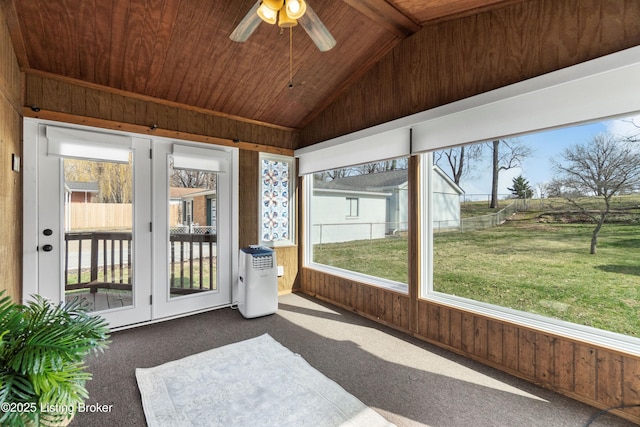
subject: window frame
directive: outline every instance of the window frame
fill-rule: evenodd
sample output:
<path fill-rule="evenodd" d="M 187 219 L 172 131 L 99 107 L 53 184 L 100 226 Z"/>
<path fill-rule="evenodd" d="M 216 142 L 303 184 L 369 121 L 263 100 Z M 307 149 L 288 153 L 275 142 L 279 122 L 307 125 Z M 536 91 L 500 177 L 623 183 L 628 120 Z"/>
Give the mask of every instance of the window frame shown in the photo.
<path fill-rule="evenodd" d="M 346 219 L 357 219 L 359 216 L 359 198 L 355 197 L 346 197 L 347 207 L 347 213 L 345 216 Z M 355 203 L 355 215 L 353 214 L 354 208 L 353 210 L 354 205 Z"/>
<path fill-rule="evenodd" d="M 419 201 L 421 268 L 418 298 L 446 305 L 542 331 L 634 354 L 640 354 L 640 338 L 573 323 L 545 316 L 438 292 L 433 290 L 433 225 L 431 220 L 433 195 L 429 179 L 432 169 L 432 152 L 450 147 L 562 128 L 637 114 L 640 112 L 640 101 L 631 99 L 621 86 L 624 82 L 629 93 L 640 89 L 640 77 L 631 74 L 640 72 L 640 46 L 588 62 L 447 105 L 440 112 L 413 127 L 413 134 L 419 140 L 413 144 L 420 152 Z M 558 103 L 540 116 L 524 113 L 537 111 L 546 105 L 553 104 L 558 99 Z M 575 102 L 581 104 L 572 110 L 567 100 L 573 93 L 576 97 Z M 605 97 L 607 105 L 601 106 L 595 105 Z M 452 127 L 455 122 L 464 122 L 465 126 Z M 591 101 L 585 99 L 584 94 L 588 94 Z"/>
<path fill-rule="evenodd" d="M 313 192 L 313 172 L 302 176 L 303 181 L 302 186 L 304 189 L 303 195 L 304 215 L 302 221 L 305 226 L 305 234 L 304 239 L 305 243 L 303 253 L 303 265 L 332 275 L 378 287 L 400 293 L 404 295 L 409 295 L 409 273 L 407 279 L 407 283 L 400 282 L 337 267 L 319 263 L 313 261 L 313 251 L 312 220 L 311 216 Z M 357 163 L 352 165 L 345 165 L 342 167 L 357 166 Z M 346 217 L 347 220 L 357 218 L 355 217 Z M 358 208 L 360 208 L 360 204 L 358 200 Z"/>
<path fill-rule="evenodd" d="M 271 247 L 284 247 L 296 245 L 296 200 L 295 196 L 296 192 L 296 166 L 294 157 L 263 152 L 259 152 L 258 197 L 258 241 L 260 245 Z M 262 239 L 262 218 L 263 214 L 262 191 L 263 180 L 262 171 L 262 164 L 263 160 L 279 162 L 286 162 L 289 166 L 289 193 L 288 191 L 289 238 L 275 241 L 266 241 Z"/>

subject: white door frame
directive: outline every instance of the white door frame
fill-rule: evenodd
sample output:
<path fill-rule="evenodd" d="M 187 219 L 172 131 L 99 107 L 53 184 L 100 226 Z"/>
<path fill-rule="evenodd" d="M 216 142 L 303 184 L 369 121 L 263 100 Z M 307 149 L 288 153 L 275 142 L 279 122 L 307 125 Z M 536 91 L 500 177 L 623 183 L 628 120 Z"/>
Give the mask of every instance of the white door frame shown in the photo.
<path fill-rule="evenodd" d="M 24 118 L 23 125 L 24 144 L 23 155 L 23 273 L 23 301 L 31 300 L 31 295 L 40 294 L 56 302 L 61 301 L 63 296 L 63 289 L 59 286 L 59 292 L 53 292 L 42 289 L 38 284 L 40 279 L 38 270 L 39 256 L 40 232 L 42 227 L 38 222 L 38 160 L 39 152 L 36 148 L 40 137 L 44 135 L 44 125 L 50 125 L 130 137 L 149 141 L 152 148 L 157 140 L 159 145 L 163 141 L 180 142 L 190 145 L 198 145 L 204 147 L 212 147 L 211 145 L 179 140 L 85 126 L 32 118 Z M 230 304 L 214 307 L 198 307 L 177 313 L 168 314 L 152 310 L 149 320 L 141 323 L 148 323 L 169 319 L 225 306 L 235 303 L 237 296 L 237 287 L 239 239 L 238 224 L 239 205 L 238 201 L 239 177 L 239 149 L 235 147 L 216 147 L 230 153 L 230 169 L 229 173 L 230 187 L 230 240 L 229 283 L 223 285 L 229 288 Z M 153 220 L 151 212 L 154 202 L 158 197 L 157 191 L 165 191 L 152 184 L 152 189 L 146 189 L 147 197 L 139 195 L 145 206 L 138 214 L 148 216 L 151 223 Z M 153 281 L 157 275 L 155 271 L 157 267 L 153 262 L 152 257 L 153 247 L 149 248 L 148 257 L 144 257 L 136 263 L 137 269 L 147 269 L 149 278 Z M 133 323 L 114 327 L 120 329 L 133 326 Z M 152 177 L 151 171 L 147 169 L 148 177 Z M 155 290 L 150 290 L 152 296 Z"/>

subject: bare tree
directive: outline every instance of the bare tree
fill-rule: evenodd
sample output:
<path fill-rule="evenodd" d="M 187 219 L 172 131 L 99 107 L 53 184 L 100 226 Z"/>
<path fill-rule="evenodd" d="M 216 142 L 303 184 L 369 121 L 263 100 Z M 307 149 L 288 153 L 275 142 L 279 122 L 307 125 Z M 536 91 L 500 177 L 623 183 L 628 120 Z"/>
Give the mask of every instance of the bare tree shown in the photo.
<path fill-rule="evenodd" d="M 99 191 L 96 197 L 96 201 L 100 203 L 131 203 L 133 189 L 131 163 L 125 164 L 103 161 L 98 161 L 75 159 L 65 159 L 64 164 L 65 181 L 94 182 L 98 184 Z"/>
<path fill-rule="evenodd" d="M 611 200 L 614 195 L 627 191 L 636 191 L 640 186 L 640 151 L 637 146 L 625 139 L 621 139 L 610 134 L 595 135 L 586 145 L 576 145 L 565 149 L 561 155 L 562 161 L 552 161 L 557 175 L 556 182 L 563 187 L 563 192 L 592 196 L 588 200 L 590 204 L 583 198 L 567 196 L 567 200 L 583 213 L 593 219 L 596 225 L 592 233 L 590 248 L 590 254 L 596 254 L 598 235 L 607 217 L 611 211 Z M 600 199 L 599 209 L 593 210 L 593 197 Z"/>
<path fill-rule="evenodd" d="M 498 205 L 498 181 L 500 172 L 522 166 L 522 161 L 531 155 L 531 148 L 515 137 L 514 139 L 498 140 L 491 141 L 492 165 L 492 184 L 490 208 L 496 208 Z"/>
<path fill-rule="evenodd" d="M 434 161 L 442 170 L 451 170 L 451 176 L 454 182 L 459 186 L 463 176 L 469 173 L 472 168 L 472 164 L 471 161 L 480 159 L 482 152 L 482 144 L 473 144 L 473 145 L 454 147 L 434 153 Z M 446 163 L 447 167 L 442 167 Z"/>
<path fill-rule="evenodd" d="M 341 168 L 343 169 L 338 169 L 328 170 L 321 172 L 315 174 L 315 178 L 321 181 L 331 181 L 335 179 L 342 178 L 350 175 L 350 170 L 346 168 Z"/>
<path fill-rule="evenodd" d="M 177 169 L 171 168 L 170 179 L 170 185 L 174 187 L 191 188 L 214 189 L 216 184 L 217 174 L 207 171 Z"/>

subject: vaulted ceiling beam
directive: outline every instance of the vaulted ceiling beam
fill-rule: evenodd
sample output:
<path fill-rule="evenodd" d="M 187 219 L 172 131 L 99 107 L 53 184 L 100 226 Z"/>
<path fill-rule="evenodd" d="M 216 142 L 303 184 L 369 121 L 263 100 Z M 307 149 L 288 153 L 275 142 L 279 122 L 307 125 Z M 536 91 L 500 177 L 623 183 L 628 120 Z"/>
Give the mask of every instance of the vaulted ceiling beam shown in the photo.
<path fill-rule="evenodd" d="M 403 38 L 407 37 L 417 32 L 421 27 L 416 23 L 393 6 L 384 0 L 344 0 L 344 2 L 366 16 L 373 21 L 379 24 L 393 33 Z"/>

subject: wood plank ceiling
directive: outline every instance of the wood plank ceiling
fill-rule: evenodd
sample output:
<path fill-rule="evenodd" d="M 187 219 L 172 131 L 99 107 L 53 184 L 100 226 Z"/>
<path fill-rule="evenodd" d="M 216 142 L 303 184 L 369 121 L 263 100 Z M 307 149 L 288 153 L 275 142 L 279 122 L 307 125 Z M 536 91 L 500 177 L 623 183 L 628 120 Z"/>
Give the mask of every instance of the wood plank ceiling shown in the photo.
<path fill-rule="evenodd" d="M 292 30 L 292 65 L 293 87 L 289 89 L 290 69 L 289 31 L 263 23 L 245 43 L 234 43 L 228 36 L 257 0 L 0 0 L 5 3 L 12 40 L 22 71 L 48 73 L 270 124 L 300 129 L 401 40 L 420 30 L 423 26 L 517 2 L 512 0 L 309 0 L 309 4 L 318 15 L 338 42 L 329 52 L 320 52 L 299 25 Z"/>

